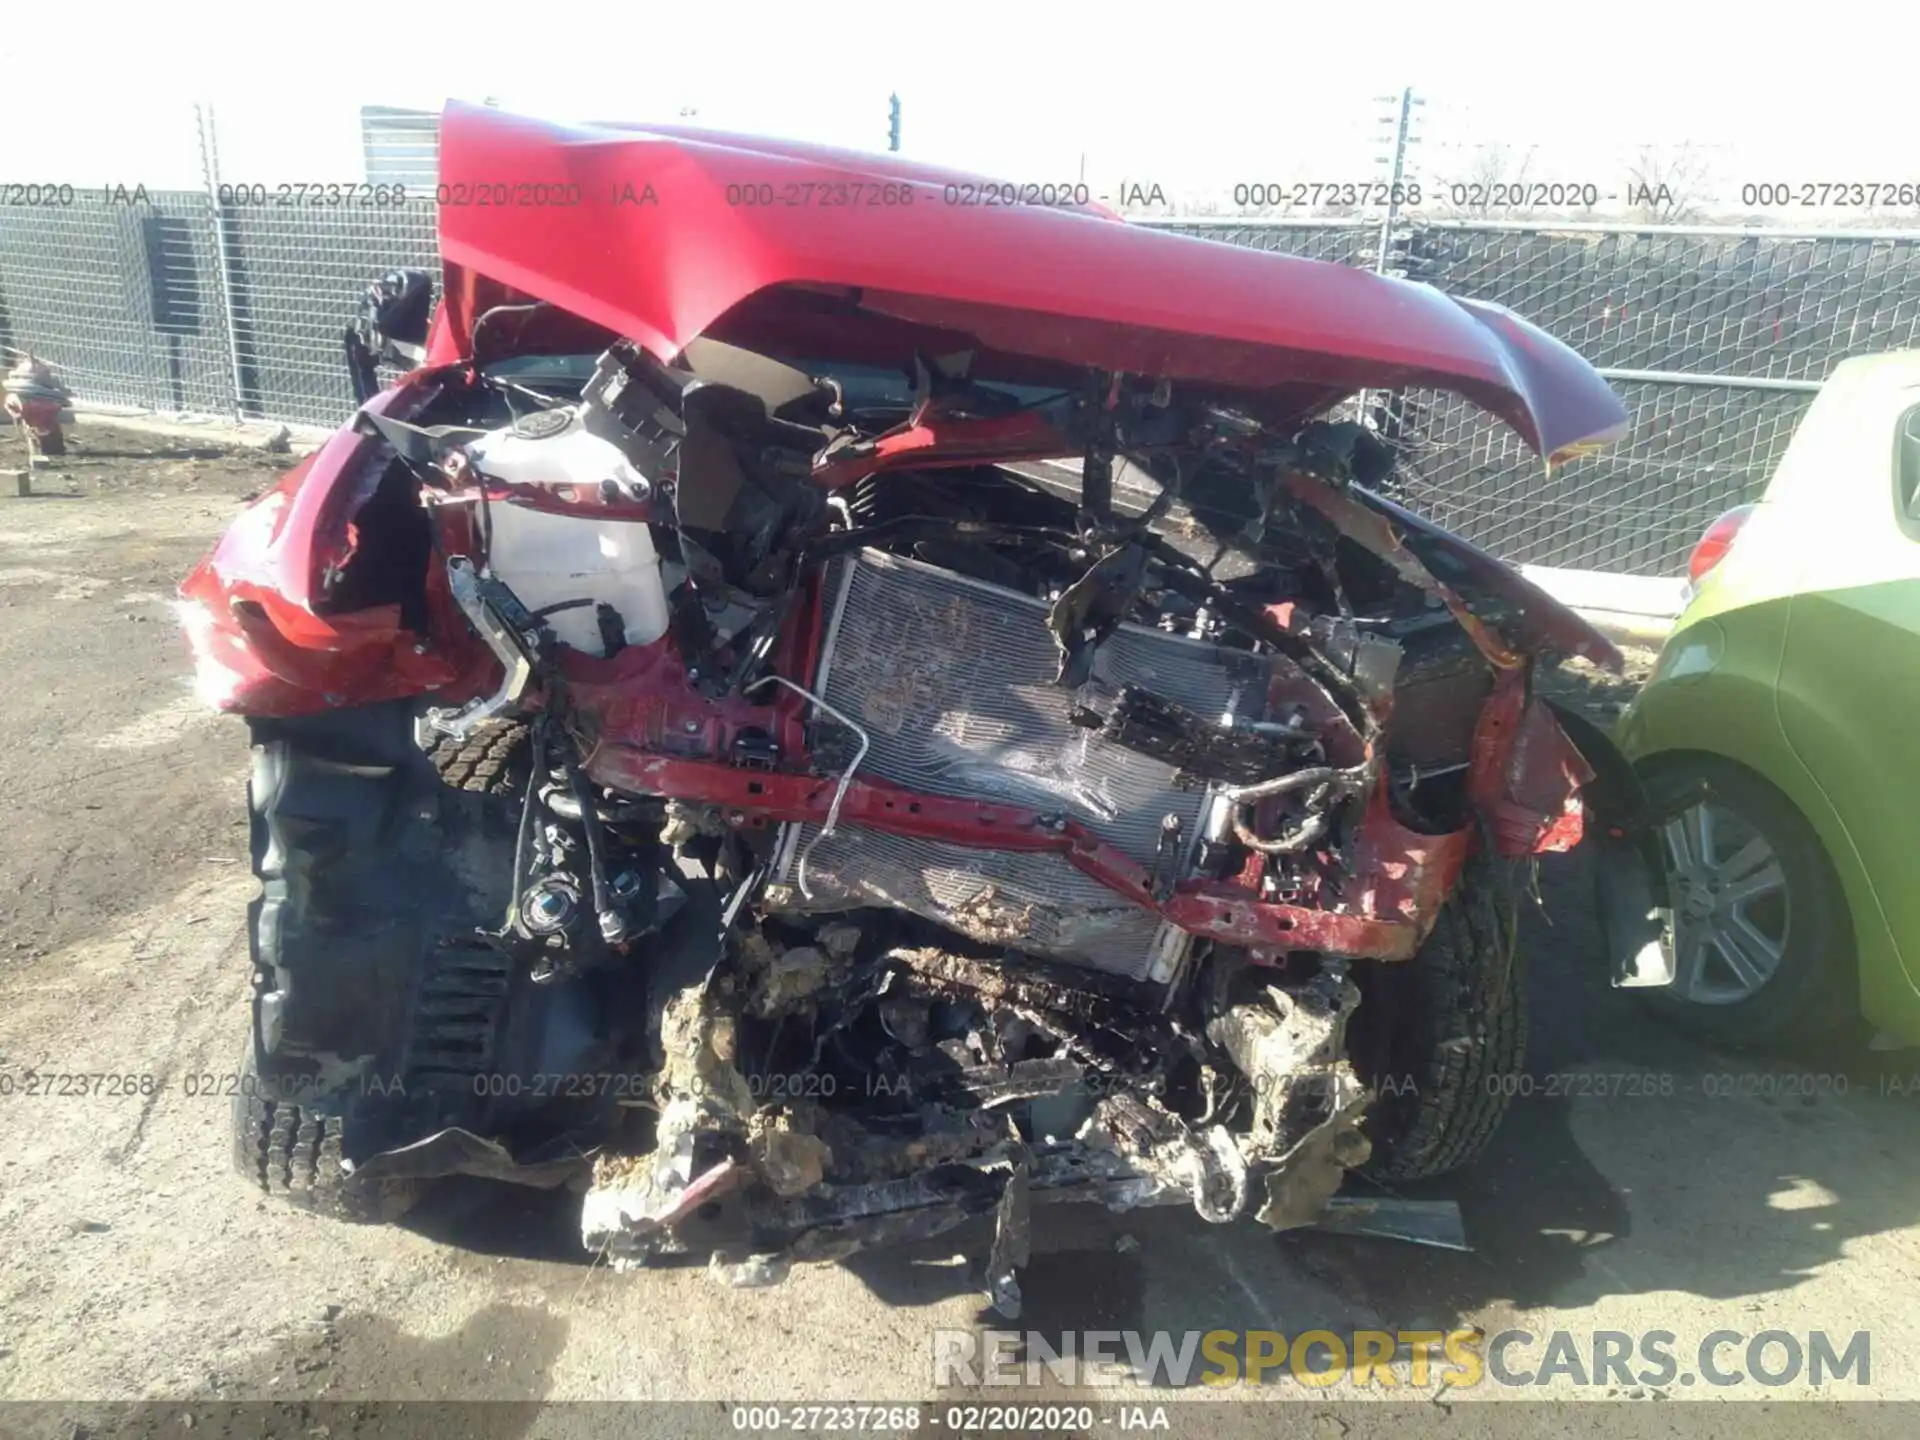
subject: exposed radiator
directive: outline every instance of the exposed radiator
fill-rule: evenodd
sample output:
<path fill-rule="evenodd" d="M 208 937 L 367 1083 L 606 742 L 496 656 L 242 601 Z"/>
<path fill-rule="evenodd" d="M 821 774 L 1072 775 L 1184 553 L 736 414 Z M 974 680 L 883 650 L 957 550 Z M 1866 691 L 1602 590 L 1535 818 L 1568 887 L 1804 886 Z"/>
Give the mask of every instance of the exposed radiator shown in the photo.
<path fill-rule="evenodd" d="M 830 616 L 815 690 L 862 726 L 871 741 L 861 774 L 924 792 L 1064 812 L 1143 865 L 1152 867 L 1164 815 L 1179 815 L 1189 851 L 1207 795 L 1174 788 L 1172 768 L 1112 744 L 1069 720 L 1076 693 L 1053 684 L 1058 659 L 1041 601 L 915 561 L 870 551 L 838 561 L 829 581 Z M 1168 977 L 1184 952 L 1186 937 L 1052 854 L 993 851 L 843 827 L 816 845 L 816 827 L 794 826 L 784 838 L 776 879 L 794 886 L 799 855 L 806 852 L 807 909 L 886 904 L 916 913 L 975 938 L 1138 979 Z M 1256 709 L 1265 698 L 1264 667 L 1250 655 L 1144 627 L 1124 626 L 1099 649 L 1093 686 L 1141 685 L 1205 715 Z"/>

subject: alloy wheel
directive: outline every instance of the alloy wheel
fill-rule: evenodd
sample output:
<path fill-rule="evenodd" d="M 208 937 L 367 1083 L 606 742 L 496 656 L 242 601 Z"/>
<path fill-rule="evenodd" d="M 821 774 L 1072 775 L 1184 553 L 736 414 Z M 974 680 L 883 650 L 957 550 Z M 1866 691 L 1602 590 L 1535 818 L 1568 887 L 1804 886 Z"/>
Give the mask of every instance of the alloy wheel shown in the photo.
<path fill-rule="evenodd" d="M 1661 829 L 1672 914 L 1671 938 L 1676 970 L 1673 994 L 1697 1004 L 1727 1005 L 1749 999 L 1773 976 L 1786 949 L 1790 911 L 1788 888 L 1781 862 L 1763 833 L 1736 812 L 1711 799 L 1702 799 L 1667 820 Z"/>

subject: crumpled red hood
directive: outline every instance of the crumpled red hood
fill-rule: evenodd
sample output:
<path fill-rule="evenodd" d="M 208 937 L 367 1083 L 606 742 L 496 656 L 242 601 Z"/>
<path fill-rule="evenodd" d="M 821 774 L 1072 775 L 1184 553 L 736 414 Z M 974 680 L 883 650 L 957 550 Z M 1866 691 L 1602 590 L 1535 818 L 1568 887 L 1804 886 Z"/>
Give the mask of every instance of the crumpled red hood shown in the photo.
<path fill-rule="evenodd" d="M 1578 453 L 1622 434 L 1627 416 L 1603 378 L 1571 350 L 1499 306 L 1451 298 L 1423 284 L 1124 223 L 1102 209 L 950 202 L 977 178 L 884 156 L 672 127 L 558 125 L 454 103 L 442 118 L 440 236 L 448 277 L 433 359 L 467 355 L 479 276 L 539 298 L 636 341 L 664 361 L 700 335 L 805 358 L 911 365 L 913 356 L 972 351 L 975 378 L 1073 385 L 1085 367 L 1170 378 L 1257 405 L 1269 419 L 1305 418 L 1359 389 L 1430 386 L 1459 393 L 1508 421 L 1535 450 L 1553 459 Z"/>

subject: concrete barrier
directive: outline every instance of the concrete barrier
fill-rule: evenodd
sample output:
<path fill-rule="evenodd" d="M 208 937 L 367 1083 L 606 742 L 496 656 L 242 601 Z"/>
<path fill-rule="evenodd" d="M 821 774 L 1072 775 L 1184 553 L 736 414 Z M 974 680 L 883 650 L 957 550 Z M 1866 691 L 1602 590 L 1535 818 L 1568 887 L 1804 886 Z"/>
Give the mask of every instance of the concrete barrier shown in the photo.
<path fill-rule="evenodd" d="M 1686 604 L 1690 591 L 1689 582 L 1681 578 L 1647 577 L 1529 565 L 1520 566 L 1521 574 L 1576 611 L 1617 642 L 1656 646 L 1663 643 Z"/>

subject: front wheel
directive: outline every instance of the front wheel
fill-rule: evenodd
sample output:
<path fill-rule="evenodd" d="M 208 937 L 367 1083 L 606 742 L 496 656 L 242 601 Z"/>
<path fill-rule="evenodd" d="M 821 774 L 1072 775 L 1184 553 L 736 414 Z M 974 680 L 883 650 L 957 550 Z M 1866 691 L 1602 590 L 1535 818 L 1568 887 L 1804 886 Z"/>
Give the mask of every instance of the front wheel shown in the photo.
<path fill-rule="evenodd" d="M 261 889 L 250 905 L 254 989 L 246 1068 L 233 1111 L 234 1163 L 258 1188 L 305 1209 L 352 1221 L 393 1220 L 412 1202 L 418 1186 L 393 1180 L 370 1186 L 356 1178 L 349 1163 L 418 1142 L 444 1126 L 471 1127 L 482 1105 L 472 1082 L 507 1066 L 499 1054 L 515 995 L 510 964 L 471 933 L 505 911 L 518 821 L 517 807 L 498 793 L 527 768 L 516 745 L 524 730 L 499 726 L 426 756 L 415 743 L 410 705 L 385 703 L 287 719 L 254 719 L 249 797 L 253 864 Z"/>
<path fill-rule="evenodd" d="M 1512 866 L 1483 851 L 1472 856 L 1419 952 L 1410 961 L 1374 964 L 1360 976 L 1364 999 L 1353 1020 L 1355 1066 L 1376 1093 L 1366 1124 L 1373 1155 L 1362 1173 L 1382 1181 L 1408 1181 L 1438 1176 L 1464 1166 L 1486 1149 L 1505 1114 L 1525 1057 L 1527 1026 L 1524 972 L 1516 942 L 1516 903 Z"/>

